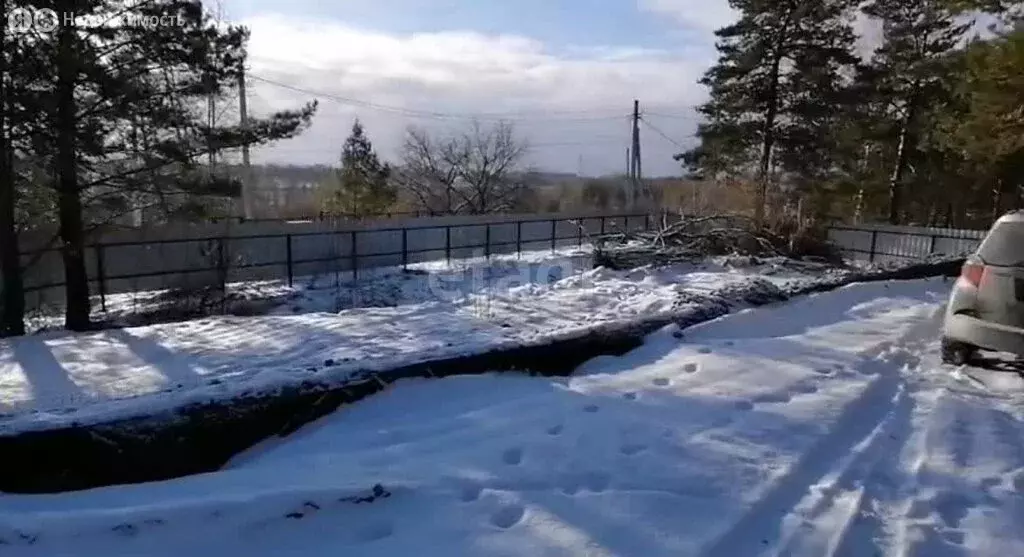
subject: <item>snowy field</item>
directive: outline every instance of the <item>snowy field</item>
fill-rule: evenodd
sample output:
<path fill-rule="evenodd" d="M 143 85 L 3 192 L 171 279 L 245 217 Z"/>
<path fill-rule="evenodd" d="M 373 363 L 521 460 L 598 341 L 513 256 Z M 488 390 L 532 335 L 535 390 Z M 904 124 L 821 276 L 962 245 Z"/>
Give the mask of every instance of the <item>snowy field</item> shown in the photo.
<path fill-rule="evenodd" d="M 672 315 L 702 302 L 700 296 L 728 297 L 760 278 L 779 288 L 821 279 L 826 267 L 769 260 L 752 265 L 740 259 L 719 258 L 702 263 L 622 272 L 594 269 L 582 251 L 462 262 L 452 269 L 437 263 L 420 265 L 413 274 L 397 271 L 344 287 L 313 280 L 294 289 L 289 302 L 262 316 L 222 316 L 80 334 L 54 331 L 0 341 L 0 432 L 20 431 L 151 415 L 192 403 L 226 399 L 312 381 L 335 384 L 366 374 L 411 364 L 580 336 L 597 328 Z"/>
<path fill-rule="evenodd" d="M 672 326 L 650 336 L 646 344 L 624 357 L 592 360 L 568 380 L 491 375 L 400 382 L 385 392 L 310 425 L 288 438 L 271 440 L 238 457 L 220 472 L 165 482 L 45 496 L 0 496 L 0 542 L 4 556 L 139 556 L 514 556 L 839 556 L 910 555 L 927 557 L 1024 555 L 1024 437 L 1024 383 L 1017 374 L 968 368 L 957 370 L 939 365 L 937 337 L 949 283 L 939 279 L 853 286 L 780 305 L 741 312 L 685 331 L 681 340 Z"/>

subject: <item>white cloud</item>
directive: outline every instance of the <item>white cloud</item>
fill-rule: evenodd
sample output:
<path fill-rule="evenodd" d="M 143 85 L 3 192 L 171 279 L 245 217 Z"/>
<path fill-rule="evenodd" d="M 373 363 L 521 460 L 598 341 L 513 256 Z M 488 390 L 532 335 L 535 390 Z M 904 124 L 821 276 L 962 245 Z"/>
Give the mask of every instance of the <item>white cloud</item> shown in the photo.
<path fill-rule="evenodd" d="M 638 0 L 638 7 L 653 12 L 664 14 L 670 16 L 683 25 L 693 29 L 709 33 L 735 22 L 738 18 L 738 13 L 730 7 L 727 0 Z"/>
<path fill-rule="evenodd" d="M 349 27 L 337 23 L 305 21 L 273 15 L 243 21 L 253 31 L 250 44 L 251 102 L 255 114 L 294 105 L 314 97 L 260 82 L 261 77 L 299 88 L 405 109 L 464 115 L 468 113 L 516 113 L 519 132 L 537 146 L 530 161 L 544 168 L 575 172 L 580 154 L 588 174 L 620 171 L 628 138 L 627 116 L 636 97 L 654 113 L 675 115 L 685 113 L 704 99 L 704 91 L 695 83 L 714 58 L 712 45 L 676 53 L 628 47 L 570 48 L 556 52 L 541 42 L 526 37 L 461 31 L 396 35 Z M 263 160 L 300 163 L 333 162 L 355 116 L 363 120 L 380 153 L 391 159 L 396 154 L 406 125 L 416 124 L 438 129 L 466 126 L 468 119 L 431 119 L 337 102 L 324 97 L 313 127 L 303 135 L 257 154 Z M 652 173 L 678 172 L 678 166 L 670 157 L 679 149 L 658 135 L 648 134 L 644 139 L 645 169 Z M 652 122 L 679 142 L 694 131 L 692 119 L 652 117 Z"/>

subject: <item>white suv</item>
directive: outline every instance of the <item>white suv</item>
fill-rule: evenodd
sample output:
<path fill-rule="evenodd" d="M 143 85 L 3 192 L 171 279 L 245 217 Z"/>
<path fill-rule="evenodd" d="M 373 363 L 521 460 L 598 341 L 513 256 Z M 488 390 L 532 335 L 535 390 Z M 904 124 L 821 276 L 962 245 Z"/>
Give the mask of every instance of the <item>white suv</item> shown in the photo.
<path fill-rule="evenodd" d="M 946 311 L 942 343 L 942 357 L 944 362 L 959 365 L 966 364 L 979 349 L 1024 355 L 1024 213 L 1018 212 L 1003 216 L 993 226 L 976 252 L 969 256 L 952 291 Z"/>

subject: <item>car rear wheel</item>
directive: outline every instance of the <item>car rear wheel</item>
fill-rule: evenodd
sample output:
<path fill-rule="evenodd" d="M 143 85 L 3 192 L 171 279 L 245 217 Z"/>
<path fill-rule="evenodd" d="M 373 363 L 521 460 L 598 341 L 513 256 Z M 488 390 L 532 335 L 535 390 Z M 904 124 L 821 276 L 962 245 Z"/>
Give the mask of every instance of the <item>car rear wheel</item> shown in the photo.
<path fill-rule="evenodd" d="M 943 338 L 941 348 L 942 361 L 945 363 L 958 366 L 969 364 L 978 350 L 977 347 L 964 343 Z"/>

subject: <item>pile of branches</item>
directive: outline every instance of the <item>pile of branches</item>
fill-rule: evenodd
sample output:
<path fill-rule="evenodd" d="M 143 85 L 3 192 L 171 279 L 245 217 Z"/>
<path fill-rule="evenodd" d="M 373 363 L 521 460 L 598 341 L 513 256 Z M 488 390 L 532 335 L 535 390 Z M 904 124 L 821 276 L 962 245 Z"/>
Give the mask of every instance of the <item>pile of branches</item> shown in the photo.
<path fill-rule="evenodd" d="M 716 215 L 684 219 L 672 224 L 663 223 L 656 231 L 621 232 L 605 236 L 596 244 L 595 265 L 616 270 L 631 269 L 647 265 L 662 265 L 703 259 L 710 256 L 727 256 L 811 258 L 825 262 L 842 262 L 837 252 L 822 235 L 810 230 L 773 230 L 757 226 L 753 219 L 744 216 Z"/>

